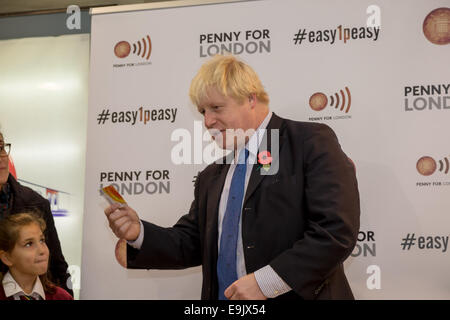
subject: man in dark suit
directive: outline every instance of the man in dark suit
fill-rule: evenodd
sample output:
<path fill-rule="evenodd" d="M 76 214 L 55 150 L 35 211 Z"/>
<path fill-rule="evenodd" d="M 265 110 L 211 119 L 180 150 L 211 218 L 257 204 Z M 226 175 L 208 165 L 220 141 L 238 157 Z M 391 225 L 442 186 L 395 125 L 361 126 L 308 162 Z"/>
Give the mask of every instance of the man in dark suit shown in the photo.
<path fill-rule="evenodd" d="M 3 135 L 0 131 L 0 220 L 4 216 L 18 213 L 29 212 L 35 212 L 42 216 L 46 223 L 46 229 L 45 233 L 47 245 L 50 251 L 49 270 L 52 277 L 52 281 L 66 290 L 73 296 L 72 284 L 70 280 L 70 275 L 68 272 L 68 265 L 64 258 L 54 221 L 49 202 L 33 190 L 18 183 L 14 177 L 9 172 L 9 163 L 8 158 L 10 145 L 5 143 Z M 5 271 L 6 267 L 0 261 L 0 272 Z"/>
<path fill-rule="evenodd" d="M 203 65 L 191 84 L 190 98 L 204 117 L 205 127 L 211 131 L 214 139 L 222 148 L 232 150 L 231 157 L 235 161 L 231 164 L 226 159 L 210 165 L 199 174 L 195 183 L 194 198 L 189 213 L 181 217 L 173 227 L 165 228 L 140 220 L 132 208 L 113 205 L 105 209 L 112 230 L 118 237 L 128 240 L 127 253 L 127 268 L 178 269 L 201 265 L 203 274 L 202 299 L 263 299 L 276 297 L 291 299 L 354 299 L 343 269 L 343 263 L 355 247 L 359 225 L 359 196 L 354 168 L 342 150 L 334 133 L 327 125 L 299 122 L 280 118 L 269 110 L 269 100 L 256 73 L 247 65 L 232 56 L 217 56 Z M 241 129 L 240 133 L 234 133 L 228 129 Z"/>

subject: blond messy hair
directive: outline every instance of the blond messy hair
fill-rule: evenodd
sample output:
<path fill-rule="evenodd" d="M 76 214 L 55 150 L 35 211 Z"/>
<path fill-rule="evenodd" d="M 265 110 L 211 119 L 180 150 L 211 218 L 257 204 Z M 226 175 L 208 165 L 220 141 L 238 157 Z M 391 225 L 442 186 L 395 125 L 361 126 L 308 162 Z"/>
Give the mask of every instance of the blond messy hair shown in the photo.
<path fill-rule="evenodd" d="M 255 93 L 257 100 L 265 104 L 269 104 L 269 98 L 256 72 L 249 66 L 232 55 L 222 55 L 218 54 L 202 65 L 197 74 L 193 79 L 190 86 L 189 95 L 192 103 L 198 107 L 207 96 L 208 89 L 213 88 L 217 89 L 224 96 L 233 98 L 240 103 Z"/>

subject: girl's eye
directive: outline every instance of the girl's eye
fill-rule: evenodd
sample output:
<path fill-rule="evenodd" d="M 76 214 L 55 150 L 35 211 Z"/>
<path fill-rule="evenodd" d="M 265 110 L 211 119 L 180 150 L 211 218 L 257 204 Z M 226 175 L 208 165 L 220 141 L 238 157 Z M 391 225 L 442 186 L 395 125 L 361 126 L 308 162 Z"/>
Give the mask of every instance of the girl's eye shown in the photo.
<path fill-rule="evenodd" d="M 25 247 L 30 247 L 32 244 L 32 242 L 27 242 L 25 245 Z"/>
<path fill-rule="evenodd" d="M 41 239 L 40 242 L 41 243 L 45 243 L 45 239 Z"/>

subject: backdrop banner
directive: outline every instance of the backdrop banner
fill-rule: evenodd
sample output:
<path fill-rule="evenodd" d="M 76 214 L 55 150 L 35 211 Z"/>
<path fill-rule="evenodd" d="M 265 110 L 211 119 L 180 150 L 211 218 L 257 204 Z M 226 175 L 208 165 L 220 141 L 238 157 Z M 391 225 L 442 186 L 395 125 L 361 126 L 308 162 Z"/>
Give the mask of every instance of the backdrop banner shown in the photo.
<path fill-rule="evenodd" d="M 252 66 L 259 75 L 270 97 L 270 109 L 280 116 L 300 121 L 325 123 L 335 131 L 343 149 L 355 164 L 361 199 L 361 225 L 357 245 L 344 266 L 356 299 L 450 299 L 450 264 L 448 243 L 450 230 L 450 147 L 448 141 L 450 113 L 450 11 L 447 0 L 412 0 L 389 1 L 346 0 L 332 1 L 263 0 L 196 5 L 185 5 L 176 7 L 94 14 L 92 18 L 86 175 L 81 284 L 81 299 L 199 299 L 201 290 L 201 267 L 179 270 L 127 270 L 120 265 L 115 254 L 118 240 L 108 226 L 99 189 L 112 183 L 142 219 L 169 228 L 189 209 L 193 196 L 195 175 L 213 160 L 211 143 L 202 123 L 202 117 L 189 101 L 188 92 L 190 82 L 202 64 L 216 53 L 231 52 Z"/>

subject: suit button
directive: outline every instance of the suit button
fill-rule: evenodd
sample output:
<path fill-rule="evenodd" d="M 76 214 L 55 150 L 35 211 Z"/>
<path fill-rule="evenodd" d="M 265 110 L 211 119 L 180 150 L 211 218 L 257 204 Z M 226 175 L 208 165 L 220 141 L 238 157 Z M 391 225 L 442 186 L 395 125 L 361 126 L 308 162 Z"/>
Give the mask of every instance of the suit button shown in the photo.
<path fill-rule="evenodd" d="M 246 247 L 248 248 L 246 249 L 252 249 L 256 246 L 252 245 L 250 245 Z"/>
<path fill-rule="evenodd" d="M 250 213 L 252 209 L 253 208 L 247 207 L 245 207 L 244 210 L 245 212 Z"/>

